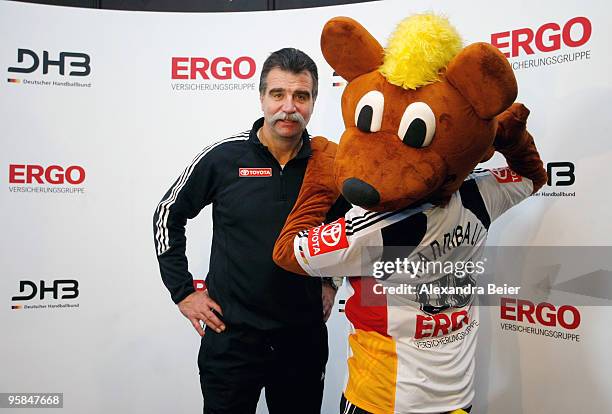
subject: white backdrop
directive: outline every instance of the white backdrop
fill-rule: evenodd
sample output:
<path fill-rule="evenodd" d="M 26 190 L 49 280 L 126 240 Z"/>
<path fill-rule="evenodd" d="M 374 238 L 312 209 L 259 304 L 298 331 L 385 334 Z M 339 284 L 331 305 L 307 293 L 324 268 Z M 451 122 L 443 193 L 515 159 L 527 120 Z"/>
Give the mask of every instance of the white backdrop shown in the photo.
<path fill-rule="evenodd" d="M 498 47 L 510 53 L 513 33 L 536 33 L 546 23 L 557 23 L 561 29 L 571 18 L 584 17 L 593 30 L 587 37 L 581 24 L 570 24 L 553 51 L 540 51 L 532 41 L 533 55 L 522 49 L 511 60 L 520 86 L 519 99 L 533 111 L 528 125 L 546 162 L 573 163 L 575 183 L 563 185 L 567 163 L 553 170 L 554 180 L 541 193 L 507 213 L 493 228 L 489 238 L 490 245 L 610 246 L 612 227 L 609 213 L 612 152 L 607 122 L 611 99 L 611 8 L 603 1 L 512 2 L 400 0 L 301 10 L 212 14 L 124 12 L 0 2 L 0 67 L 7 81 L 0 84 L 0 160 L 3 184 L 0 194 L 3 228 L 1 245 L 0 312 L 0 392 L 64 392 L 64 413 L 149 412 L 199 412 L 202 405 L 196 365 L 199 337 L 174 306 L 160 280 L 152 239 L 152 215 L 159 199 L 188 162 L 207 144 L 248 128 L 260 114 L 257 89 L 260 65 L 270 52 L 290 45 L 310 53 L 320 68 L 320 93 L 308 131 L 337 140 L 341 133 L 340 98 L 343 88 L 319 50 L 319 34 L 324 23 L 333 16 L 348 15 L 360 21 L 383 44 L 398 20 L 412 13 L 430 10 L 446 14 L 468 42 L 491 41 L 493 33 L 501 33 Z M 607 268 L 585 261 L 570 273 L 556 272 L 557 282 L 589 274 L 589 288 L 577 295 L 584 278 L 553 298 L 555 306 L 576 305 L 581 311 L 581 325 L 570 332 L 581 336 L 579 342 L 501 330 L 499 305 L 485 308 L 479 347 L 476 413 L 612 412 L 612 360 L 609 356 L 611 310 Z M 251 58 L 258 64 L 251 78 L 215 79 L 209 68 L 209 79 L 173 79 L 172 58 Z M 344 380 L 347 324 L 343 313 L 335 311 L 329 322 L 330 354 L 322 413 L 335 414 Z M 211 228 L 209 208 L 188 225 L 190 269 L 197 279 L 207 273 Z M 64 75 L 52 61 L 45 74 L 44 51 L 53 62 L 65 51 L 89 56 L 64 56 Z M 9 68 L 32 68 L 31 52 L 18 61 L 18 49 L 33 51 L 40 65 L 27 74 Z M 562 30 L 545 29 L 543 44 L 551 46 Z M 14 299 L 33 291 L 29 285 L 20 290 L 20 281 L 32 282 L 38 292 L 31 300 Z M 552 64 L 550 57 L 582 53 L 570 61 Z M 41 280 L 46 289 L 58 280 L 58 298 L 50 291 L 41 292 Z M 73 291 L 74 281 L 78 282 L 77 298 L 61 298 Z M 87 77 L 69 73 L 86 68 L 91 69 Z M 248 64 L 242 63 L 237 72 L 248 73 Z M 63 184 L 59 171 L 71 172 Z M 599 300 L 584 300 L 597 290 Z M 189 70 L 177 69 L 176 74 L 189 76 Z M 268 412 L 261 401 L 258 413 Z"/>

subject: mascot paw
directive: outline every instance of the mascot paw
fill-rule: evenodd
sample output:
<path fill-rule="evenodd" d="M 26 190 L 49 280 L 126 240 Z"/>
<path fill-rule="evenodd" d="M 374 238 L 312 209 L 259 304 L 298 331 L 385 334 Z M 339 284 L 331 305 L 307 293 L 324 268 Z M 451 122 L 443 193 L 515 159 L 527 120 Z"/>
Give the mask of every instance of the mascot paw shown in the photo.
<path fill-rule="evenodd" d="M 504 150 L 515 145 L 521 141 L 527 139 L 526 135 L 526 124 L 530 111 L 523 104 L 515 103 L 509 108 L 499 115 L 497 116 L 498 126 L 494 143 L 495 149 L 503 153 Z"/>
<path fill-rule="evenodd" d="M 497 117 L 498 123 L 494 144 L 495 149 L 501 153 L 506 159 L 511 169 L 520 175 L 529 178 L 533 183 L 533 191 L 534 193 L 545 184 L 547 180 L 547 176 L 533 139 L 527 130 L 526 123 L 530 111 L 523 105 L 515 102 L 513 105 Z"/>
<path fill-rule="evenodd" d="M 335 158 L 336 153 L 338 146 L 335 142 L 330 141 L 325 138 L 320 136 L 317 136 L 311 139 L 311 148 L 314 156 L 320 156 L 324 155 L 327 157 Z"/>
<path fill-rule="evenodd" d="M 333 171 L 335 157 L 338 146 L 336 143 L 330 141 L 323 137 L 318 136 L 311 139 L 312 156 L 309 160 L 304 180 L 304 184 L 308 186 L 315 187 L 320 191 L 324 188 L 326 193 L 333 194 L 334 201 L 338 197 L 339 193 L 335 186 Z"/>

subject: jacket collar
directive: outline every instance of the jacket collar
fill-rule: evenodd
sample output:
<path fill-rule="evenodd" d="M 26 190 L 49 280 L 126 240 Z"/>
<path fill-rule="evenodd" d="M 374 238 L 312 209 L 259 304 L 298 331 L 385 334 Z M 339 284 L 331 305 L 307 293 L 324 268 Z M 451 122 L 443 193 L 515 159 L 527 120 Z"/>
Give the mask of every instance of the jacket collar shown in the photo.
<path fill-rule="evenodd" d="M 310 142 L 310 136 L 307 130 L 305 129 L 302 134 L 302 146 L 294 158 L 295 159 L 305 159 L 310 157 L 312 153 Z M 256 133 L 263 127 L 264 121 L 263 117 L 254 122 L 252 129 L 250 130 L 249 139 L 252 143 L 259 147 L 263 149 L 268 150 L 266 146 L 261 143 Z"/>

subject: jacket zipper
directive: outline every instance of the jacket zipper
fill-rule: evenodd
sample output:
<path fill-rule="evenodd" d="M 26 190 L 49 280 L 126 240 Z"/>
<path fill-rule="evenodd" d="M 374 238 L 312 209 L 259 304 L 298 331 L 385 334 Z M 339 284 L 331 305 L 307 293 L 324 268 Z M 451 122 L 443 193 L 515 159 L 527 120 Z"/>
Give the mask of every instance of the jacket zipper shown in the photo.
<path fill-rule="evenodd" d="M 281 168 L 279 163 L 279 171 L 280 185 L 280 189 L 281 201 L 286 201 L 287 199 L 285 180 L 283 173 L 283 168 Z M 287 164 L 284 166 L 287 167 Z"/>

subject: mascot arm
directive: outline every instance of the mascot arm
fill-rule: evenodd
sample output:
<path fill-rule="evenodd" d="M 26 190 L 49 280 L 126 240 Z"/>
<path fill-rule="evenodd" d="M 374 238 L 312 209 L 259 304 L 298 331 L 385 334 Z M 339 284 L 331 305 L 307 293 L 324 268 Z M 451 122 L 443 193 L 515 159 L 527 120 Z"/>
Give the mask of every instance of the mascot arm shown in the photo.
<path fill-rule="evenodd" d="M 294 252 L 294 239 L 299 232 L 322 224 L 330 208 L 338 198 L 340 194 L 334 182 L 333 171 L 333 164 L 338 145 L 322 137 L 314 137 L 311 141 L 312 155 L 308 163 L 301 189 L 295 204 L 275 244 L 273 252 L 273 259 L 277 265 L 291 272 L 306 275 L 307 273 L 296 260 Z"/>
<path fill-rule="evenodd" d="M 533 193 L 537 192 L 547 181 L 547 175 L 532 137 L 526 129 L 526 122 L 530 112 L 525 106 L 519 103 L 514 103 L 511 107 L 502 113 L 497 117 L 498 123 L 494 145 L 495 149 L 503 155 L 507 161 L 510 168 L 520 175 L 529 179 L 533 182 Z"/>

